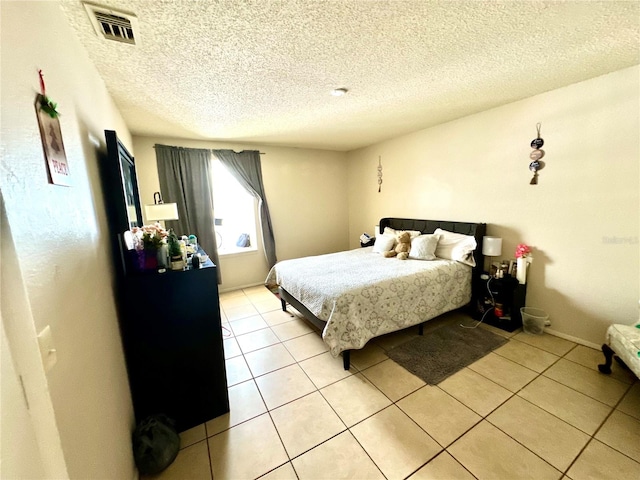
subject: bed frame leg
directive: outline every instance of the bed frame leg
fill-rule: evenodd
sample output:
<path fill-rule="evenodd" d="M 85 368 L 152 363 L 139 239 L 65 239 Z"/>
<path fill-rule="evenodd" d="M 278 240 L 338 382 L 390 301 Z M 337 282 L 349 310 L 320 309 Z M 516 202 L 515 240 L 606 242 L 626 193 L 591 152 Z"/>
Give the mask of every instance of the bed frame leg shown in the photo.
<path fill-rule="evenodd" d="M 285 300 L 281 298 L 280 300 L 281 302 L 282 309 L 285 313 L 286 311 L 286 302 Z"/>
<path fill-rule="evenodd" d="M 612 359 L 615 352 L 607 344 L 603 344 L 601 348 L 603 353 L 605 357 L 605 364 L 598 365 L 599 372 L 606 374 L 610 374 L 611 372 Z"/>
<path fill-rule="evenodd" d="M 346 350 L 342 352 L 343 358 L 343 362 L 344 370 L 349 370 L 350 368 L 350 350 Z"/>

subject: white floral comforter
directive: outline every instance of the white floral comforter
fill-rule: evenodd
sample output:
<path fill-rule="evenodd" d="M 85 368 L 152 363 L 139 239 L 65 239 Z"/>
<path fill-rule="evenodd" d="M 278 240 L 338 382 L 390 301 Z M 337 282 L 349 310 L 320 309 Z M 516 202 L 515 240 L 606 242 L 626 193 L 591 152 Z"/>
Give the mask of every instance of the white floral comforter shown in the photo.
<path fill-rule="evenodd" d="M 279 285 L 301 302 L 318 318 L 327 322 L 321 335 L 335 357 L 344 350 L 361 348 L 372 338 L 418 324 L 451 310 L 464 306 L 471 300 L 471 267 L 452 260 L 423 261 L 410 259 L 403 261 L 373 253 L 369 247 L 349 251 L 282 261 L 277 263 L 270 271 L 265 282 L 267 286 Z"/>

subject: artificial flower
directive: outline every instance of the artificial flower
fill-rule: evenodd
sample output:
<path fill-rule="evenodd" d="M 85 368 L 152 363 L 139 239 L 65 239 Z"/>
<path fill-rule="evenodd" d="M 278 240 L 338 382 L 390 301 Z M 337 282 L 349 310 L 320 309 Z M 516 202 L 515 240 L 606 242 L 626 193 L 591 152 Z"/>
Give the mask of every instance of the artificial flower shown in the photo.
<path fill-rule="evenodd" d="M 141 227 L 133 227 L 131 230 L 134 239 L 134 243 L 136 250 L 156 250 L 164 244 L 168 233 L 157 221 L 155 224 L 145 225 Z"/>
<path fill-rule="evenodd" d="M 525 244 L 520 243 L 522 244 L 518 244 L 515 253 L 516 258 L 524 258 L 528 256 L 531 252 L 531 248 Z"/>

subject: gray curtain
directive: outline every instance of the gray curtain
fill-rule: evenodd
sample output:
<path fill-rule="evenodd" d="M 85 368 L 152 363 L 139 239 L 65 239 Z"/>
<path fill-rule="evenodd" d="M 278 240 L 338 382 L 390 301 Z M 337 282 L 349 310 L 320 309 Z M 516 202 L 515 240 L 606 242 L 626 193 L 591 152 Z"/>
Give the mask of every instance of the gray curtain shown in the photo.
<path fill-rule="evenodd" d="M 262 177 L 260 155 L 258 151 L 244 151 L 237 153 L 232 150 L 211 150 L 214 154 L 228 169 L 243 187 L 259 201 L 261 226 L 263 239 L 264 251 L 269 268 L 270 268 L 277 262 L 274 236 L 267 202 Z"/>
<path fill-rule="evenodd" d="M 211 182 L 211 151 L 207 149 L 197 149 L 168 146 L 156 144 L 155 148 L 161 192 L 164 203 L 177 203 L 179 220 L 166 222 L 167 228 L 172 228 L 177 235 L 196 235 L 200 246 L 210 257 L 217 267 L 218 283 L 222 282 L 214 227 L 213 194 Z"/>

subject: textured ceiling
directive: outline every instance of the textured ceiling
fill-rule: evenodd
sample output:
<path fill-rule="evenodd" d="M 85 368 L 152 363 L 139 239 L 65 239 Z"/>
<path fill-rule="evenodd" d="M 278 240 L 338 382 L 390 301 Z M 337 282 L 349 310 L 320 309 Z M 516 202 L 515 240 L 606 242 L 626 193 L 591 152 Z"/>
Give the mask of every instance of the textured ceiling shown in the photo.
<path fill-rule="evenodd" d="M 80 0 L 60 0 L 71 26 L 86 48 L 134 135 L 153 135 L 329 149 L 347 151 L 640 63 L 640 1 L 490 1 L 242 0 L 102 0 L 94 3 L 134 13 L 139 19 L 138 44 L 134 46 L 101 39 L 95 33 Z M 350 90 L 344 97 L 333 97 L 328 93 L 339 86 Z"/>

